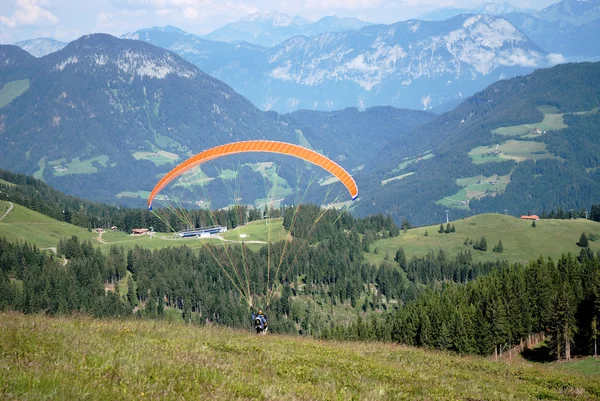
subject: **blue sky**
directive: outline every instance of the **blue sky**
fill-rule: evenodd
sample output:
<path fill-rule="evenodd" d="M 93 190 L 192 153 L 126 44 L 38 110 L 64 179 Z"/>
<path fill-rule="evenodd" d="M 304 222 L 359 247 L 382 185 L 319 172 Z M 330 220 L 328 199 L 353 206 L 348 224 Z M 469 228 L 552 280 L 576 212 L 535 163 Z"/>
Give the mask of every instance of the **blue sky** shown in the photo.
<path fill-rule="evenodd" d="M 391 23 L 416 17 L 421 13 L 440 7 L 470 8 L 487 2 L 472 0 L 252 0 L 59 0 L 0 0 L 0 43 L 12 43 L 22 40 L 39 37 L 51 37 L 58 40 L 69 41 L 88 33 L 102 32 L 117 35 L 143 28 L 155 26 L 173 25 L 196 34 L 205 34 L 228 23 L 254 12 L 279 12 L 291 15 L 299 15 L 315 21 L 324 16 L 333 15 L 355 17 L 366 21 L 380 23 Z M 559 0 L 512 0 L 511 4 L 523 8 L 541 9 Z"/>

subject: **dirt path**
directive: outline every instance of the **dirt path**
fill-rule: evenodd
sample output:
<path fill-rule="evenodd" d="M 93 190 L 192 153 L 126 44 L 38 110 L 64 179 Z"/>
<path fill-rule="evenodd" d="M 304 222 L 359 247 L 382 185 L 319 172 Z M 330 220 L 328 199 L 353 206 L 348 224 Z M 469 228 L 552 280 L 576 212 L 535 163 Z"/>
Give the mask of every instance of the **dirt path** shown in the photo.
<path fill-rule="evenodd" d="M 103 231 L 99 231 L 97 237 L 95 237 L 96 240 L 103 244 L 107 244 L 106 243 L 102 238 L 102 235 Z"/>
<path fill-rule="evenodd" d="M 57 248 L 55 247 L 49 247 L 47 248 L 40 248 L 40 250 L 49 250 L 53 252 L 55 254 L 57 254 Z M 63 257 L 62 260 L 62 265 L 64 266 L 68 263 L 68 259 L 67 259 Z"/>
<path fill-rule="evenodd" d="M 227 242 L 239 244 L 245 243 L 248 244 L 267 244 L 267 242 L 263 241 L 254 240 L 242 241 L 232 240 L 226 239 L 221 236 L 217 235 L 213 236 L 209 237 L 211 238 L 202 238 L 205 239 L 217 239 L 223 242 Z M 175 237 L 161 236 L 160 238 L 164 240 L 171 240 L 175 241 L 182 240 L 192 240 L 199 239 L 194 237 L 182 239 L 182 238 Z"/>
<path fill-rule="evenodd" d="M 229 240 L 224 238 L 221 236 L 216 235 L 209 238 L 210 239 L 217 239 L 221 241 L 240 244 L 244 243 L 249 244 L 267 244 L 267 242 L 254 240 L 244 241 Z M 133 240 L 127 240 L 111 242 L 107 242 L 102 239 L 102 231 L 100 231 L 94 239 L 103 244 L 113 244 L 129 242 Z M 182 238 L 177 238 L 165 236 L 159 237 L 164 240 L 172 240 L 176 241 Z M 197 239 L 195 238 L 188 238 L 191 239 Z"/>
<path fill-rule="evenodd" d="M 14 206 L 15 205 L 11 202 L 7 202 L 9 203 L 9 208 L 4 214 L 1 218 L 0 216 L 0 221 L 3 220 L 6 215 L 11 212 Z"/>

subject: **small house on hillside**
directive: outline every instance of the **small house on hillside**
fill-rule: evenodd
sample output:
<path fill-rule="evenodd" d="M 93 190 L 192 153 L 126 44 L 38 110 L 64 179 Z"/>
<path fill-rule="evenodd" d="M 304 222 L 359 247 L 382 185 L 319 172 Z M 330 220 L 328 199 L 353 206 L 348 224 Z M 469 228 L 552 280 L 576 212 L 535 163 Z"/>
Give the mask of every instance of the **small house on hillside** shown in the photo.
<path fill-rule="evenodd" d="M 523 219 L 528 220 L 540 220 L 539 216 L 535 215 L 523 215 L 519 218 Z"/>
<path fill-rule="evenodd" d="M 145 228 L 135 228 L 131 230 L 134 235 L 141 235 L 146 234 L 149 230 Z"/>

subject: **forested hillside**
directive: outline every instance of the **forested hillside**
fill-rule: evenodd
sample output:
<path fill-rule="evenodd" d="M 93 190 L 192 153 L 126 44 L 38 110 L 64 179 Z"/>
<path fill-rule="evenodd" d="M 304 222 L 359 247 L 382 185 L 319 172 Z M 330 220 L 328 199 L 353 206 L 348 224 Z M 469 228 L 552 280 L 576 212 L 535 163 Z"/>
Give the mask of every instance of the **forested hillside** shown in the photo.
<path fill-rule="evenodd" d="M 346 161 L 353 167 L 363 167 L 382 150 L 386 143 L 393 140 L 397 141 L 401 139 L 412 140 L 412 132 L 417 128 L 433 120 L 437 116 L 430 112 L 379 106 L 360 111 L 356 108 L 347 108 L 343 110 L 330 112 L 307 110 L 301 110 L 281 116 L 289 118 L 291 126 L 297 126 L 313 148 L 321 150 L 329 149 L 329 156 L 339 162 Z"/>
<path fill-rule="evenodd" d="M 26 244 L 0 240 L 0 309 L 13 309 L 28 313 L 44 311 L 50 315 L 77 312 L 100 316 L 134 316 L 141 318 L 180 320 L 197 324 L 213 323 L 248 328 L 248 305 L 268 306 L 270 331 L 312 335 L 325 338 L 393 341 L 468 354 L 492 355 L 517 344 L 535 333 L 544 333 L 555 359 L 593 353 L 592 343 L 596 332 L 592 322 L 600 316 L 600 253 L 595 255 L 583 233 L 578 243 L 581 249 L 579 257 L 563 256 L 556 262 L 541 258 L 526 265 L 503 262 L 473 262 L 472 253 L 488 249 L 483 239 L 476 249 L 460 251 L 456 257 L 448 256 L 443 250 L 420 257 L 407 258 L 402 247 L 376 264 L 367 263 L 364 252 L 374 239 L 398 236 L 400 232 L 389 217 L 377 216 L 365 219 L 353 219 L 349 214 L 304 205 L 284 210 L 283 225 L 291 233 L 288 240 L 266 245 L 254 252 L 242 243 L 224 246 L 206 243 L 198 250 L 185 247 L 150 250 L 137 246 L 126 251 L 116 243 L 103 253 L 91 243 L 74 237 L 61 240 L 56 247 L 58 257 Z"/>
<path fill-rule="evenodd" d="M 430 113 L 389 108 L 379 108 L 362 112 L 352 109 L 338 113 L 303 112 L 293 116 L 261 111 L 225 84 L 211 77 L 175 54 L 141 41 L 118 39 L 108 35 L 97 34 L 85 36 L 68 44 L 65 48 L 38 59 L 15 46 L 0 46 L 0 58 L 5 61 L 0 68 L 0 131 L 4 145 L 0 149 L 0 167 L 34 176 L 67 193 L 88 199 L 122 205 L 141 206 L 159 177 L 190 156 L 214 146 L 240 140 L 267 139 L 299 144 L 318 150 L 349 170 L 363 165 L 391 138 L 405 137 L 415 128 L 431 120 L 435 116 Z M 296 199 L 306 188 L 309 174 L 320 174 L 322 179 L 328 178 L 325 173 L 305 168 L 304 164 L 288 157 L 259 154 L 247 154 L 212 162 L 185 188 L 175 189 L 176 195 L 191 208 L 199 200 L 192 192 L 208 192 L 214 207 L 224 207 L 234 202 L 227 194 L 225 180 L 235 177 L 240 184 L 241 203 L 258 204 L 267 197 Z M 264 180 L 279 181 L 272 193 L 265 193 Z M 325 187 L 314 186 L 323 201 L 325 191 L 337 185 L 333 181 Z M 307 170 L 303 181 L 298 181 L 298 171 Z M 260 163 L 270 163 L 269 172 Z M 368 147 L 363 141 L 370 137 Z"/>
<path fill-rule="evenodd" d="M 359 213 L 371 213 L 376 210 L 390 212 L 398 223 L 404 218 L 416 224 L 440 222 L 448 206 L 456 218 L 474 213 L 507 211 L 514 215 L 549 211 L 558 207 L 578 209 L 600 201 L 600 182 L 597 147 L 600 142 L 598 108 L 600 104 L 600 63 L 562 64 L 524 76 L 498 82 L 469 98 L 454 110 L 443 115 L 413 132 L 410 138 L 389 142 L 366 170 L 357 174 L 357 179 L 363 178 L 363 200 L 360 204 Z"/>

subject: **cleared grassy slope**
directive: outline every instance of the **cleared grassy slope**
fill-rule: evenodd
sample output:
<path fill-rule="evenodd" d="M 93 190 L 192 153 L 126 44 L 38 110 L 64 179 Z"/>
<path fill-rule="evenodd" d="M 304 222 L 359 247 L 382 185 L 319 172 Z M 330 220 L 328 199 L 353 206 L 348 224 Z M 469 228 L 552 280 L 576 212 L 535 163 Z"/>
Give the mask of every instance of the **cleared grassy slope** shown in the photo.
<path fill-rule="evenodd" d="M 384 259 L 386 250 L 391 260 L 394 256 L 398 248 L 403 247 L 408 258 L 415 256 L 426 256 L 430 249 L 436 252 L 443 248 L 448 256 L 453 256 L 461 250 L 471 249 L 474 261 L 490 261 L 500 259 L 505 259 L 512 262 L 526 262 L 542 255 L 557 259 L 564 253 L 579 254 L 580 248 L 576 245 L 582 232 L 600 234 L 600 223 L 584 219 L 566 220 L 541 220 L 536 222 L 537 228 L 530 227 L 532 222 L 501 214 L 483 214 L 452 222 L 456 229 L 456 233 L 442 234 L 438 233 L 439 225 L 430 226 L 411 229 L 397 237 L 379 240 L 371 245 L 371 252 L 367 254 L 367 258 L 373 263 Z M 470 246 L 464 245 L 465 238 L 479 240 L 484 235 L 488 246 L 488 252 L 476 251 Z M 504 246 L 504 253 L 493 253 L 492 248 L 501 240 Z M 600 251 L 600 241 L 589 242 L 591 250 L 595 252 Z M 375 248 L 379 248 L 378 254 L 374 254 Z M 429 236 L 423 236 L 426 230 Z"/>
<path fill-rule="evenodd" d="M 569 371 L 559 365 L 536 365 L 523 362 L 504 363 L 478 357 L 460 357 L 444 353 L 382 343 L 323 342 L 307 338 L 274 335 L 258 336 L 251 333 L 227 329 L 147 321 L 120 321 L 94 320 L 83 317 L 59 318 L 4 313 L 0 315 L 0 362 L 5 368 L 0 370 L 0 398 L 7 400 L 26 399 L 152 400 L 165 399 L 193 399 L 336 400 L 357 399 L 380 400 L 409 399 L 470 400 L 600 399 L 600 381 L 596 378 Z"/>
<path fill-rule="evenodd" d="M 0 90 L 0 109 L 7 105 L 13 100 L 24 93 L 30 86 L 29 79 L 21 79 L 23 80 L 12 81 L 5 84 Z"/>
<path fill-rule="evenodd" d="M 407 257 L 424 256 L 431 250 L 444 249 L 447 255 L 455 255 L 460 250 L 471 249 L 475 261 L 489 261 L 500 259 L 524 263 L 541 255 L 559 258 L 561 254 L 570 252 L 578 256 L 580 249 L 576 244 L 582 232 L 600 234 L 600 223 L 582 219 L 570 220 L 538 220 L 536 229 L 531 227 L 531 222 L 499 214 L 485 214 L 451 222 L 456 228 L 456 233 L 438 234 L 439 225 L 418 228 L 409 230 L 398 237 L 378 240 L 371 247 L 371 252 L 365 254 L 368 260 L 373 263 L 382 261 L 387 253 L 393 259 L 397 248 L 404 247 Z M 112 244 L 122 246 L 127 250 L 137 245 L 153 249 L 184 245 L 194 248 L 204 248 L 204 241 L 208 241 L 212 244 L 222 244 L 222 240 L 214 239 L 199 240 L 195 238 L 183 239 L 174 237 L 173 233 L 157 233 L 151 240 L 148 235 L 134 236 L 119 232 L 104 232 L 100 243 L 97 233 L 64 222 L 60 222 L 16 204 L 13 209 L 0 223 L 0 237 L 4 237 L 12 241 L 26 241 L 34 244 L 41 248 L 55 247 L 60 238 L 76 235 L 81 239 L 88 239 L 106 251 Z M 272 219 L 269 232 L 269 228 L 264 221 L 257 221 L 230 231 L 224 235 L 230 246 L 243 239 L 252 250 L 260 249 L 270 236 L 272 242 L 285 239 L 287 233 L 282 226 L 282 219 Z M 465 237 L 476 240 L 483 236 L 487 238 L 488 252 L 476 251 L 464 244 Z M 505 248 L 503 253 L 493 253 L 492 248 L 501 239 Z M 595 252 L 600 251 L 600 241 L 590 242 L 590 249 Z M 8 203 L 0 200 L 0 216 L 8 207 Z M 429 236 L 423 236 L 426 230 Z M 378 247 L 378 254 L 373 253 Z"/>
<path fill-rule="evenodd" d="M 70 237 L 76 235 L 81 239 L 92 240 L 94 244 L 107 251 L 112 244 L 122 246 L 126 250 L 131 249 L 137 245 L 152 249 L 185 245 L 194 248 L 204 247 L 204 242 L 208 241 L 212 244 L 222 244 L 222 240 L 214 239 L 201 240 L 194 238 L 185 239 L 175 238 L 173 233 L 156 233 L 153 239 L 146 235 L 140 236 L 134 236 L 121 232 L 104 232 L 100 241 L 96 232 L 90 232 L 83 228 L 63 222 L 58 221 L 14 203 L 14 208 L 0 223 L 0 237 L 4 237 L 11 241 L 26 241 L 34 244 L 41 248 L 55 247 L 60 238 Z M 244 241 L 258 242 L 247 244 L 252 249 L 259 249 L 268 238 L 275 242 L 284 239 L 287 233 L 282 226 L 282 219 L 271 219 L 270 232 L 264 221 L 251 222 L 247 225 L 226 233 L 224 238 L 235 242 L 241 241 L 240 234 L 245 234 Z M 8 202 L 0 201 L 0 217 L 8 208 Z M 228 245 L 234 243 L 228 241 Z"/>
<path fill-rule="evenodd" d="M 14 204 L 14 208 L 0 222 L 0 237 L 4 237 L 11 241 L 26 241 L 36 245 L 41 248 L 55 247 L 60 238 L 69 237 L 75 235 L 82 239 L 93 239 L 97 233 L 89 232 L 83 228 L 55 220 L 39 213 L 26 208 L 18 204 Z M 8 202 L 0 201 L 0 217 L 8 207 Z"/>

